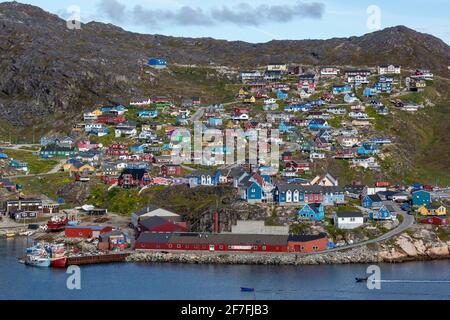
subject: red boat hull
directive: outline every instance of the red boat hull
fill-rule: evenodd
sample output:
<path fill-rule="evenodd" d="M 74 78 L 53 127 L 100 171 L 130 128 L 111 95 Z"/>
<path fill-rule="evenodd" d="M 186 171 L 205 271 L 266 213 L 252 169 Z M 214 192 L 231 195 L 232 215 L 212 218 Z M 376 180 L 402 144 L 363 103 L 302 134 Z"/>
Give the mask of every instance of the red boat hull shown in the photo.
<path fill-rule="evenodd" d="M 56 222 L 50 221 L 47 222 L 47 230 L 50 231 L 58 231 L 63 230 L 68 222 L 68 220 L 66 219 L 60 222 Z"/>
<path fill-rule="evenodd" d="M 67 264 L 67 258 L 65 257 L 61 258 L 58 258 L 51 261 L 51 267 L 56 268 L 65 268 Z"/>

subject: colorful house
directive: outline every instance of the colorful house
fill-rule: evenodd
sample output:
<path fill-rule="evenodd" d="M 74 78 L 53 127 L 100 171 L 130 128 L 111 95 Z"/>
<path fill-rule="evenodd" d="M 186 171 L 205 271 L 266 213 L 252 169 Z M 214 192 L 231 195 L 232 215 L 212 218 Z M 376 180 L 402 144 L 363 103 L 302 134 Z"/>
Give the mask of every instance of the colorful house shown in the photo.
<path fill-rule="evenodd" d="M 395 216 L 395 210 L 390 206 L 382 205 L 380 209 L 377 211 L 370 212 L 368 216 L 370 220 L 392 220 Z"/>
<path fill-rule="evenodd" d="M 150 58 L 148 62 L 148 65 L 153 68 L 158 69 L 163 69 L 167 67 L 167 62 L 165 59 L 161 58 Z"/>
<path fill-rule="evenodd" d="M 188 178 L 190 187 L 201 186 L 217 186 L 219 182 L 221 174 L 219 170 L 216 171 L 212 172 L 210 172 L 196 171 L 189 176 Z"/>
<path fill-rule="evenodd" d="M 313 203 L 311 204 L 306 204 L 303 208 L 298 211 L 298 216 L 301 220 L 302 219 L 321 220 L 323 220 L 325 216 L 324 213 L 324 208 L 323 204 L 319 203 Z"/>
<path fill-rule="evenodd" d="M 342 86 L 333 86 L 332 91 L 333 95 L 342 94 L 347 94 L 352 92 L 352 87 L 349 85 L 344 85 Z"/>
<path fill-rule="evenodd" d="M 309 122 L 308 126 L 309 130 L 315 131 L 318 130 L 330 129 L 331 127 L 326 120 L 322 119 L 313 119 Z"/>
<path fill-rule="evenodd" d="M 418 211 L 421 215 L 428 216 L 441 216 L 446 215 L 446 207 L 441 205 L 426 204 L 428 205 L 423 205 L 419 207 Z"/>
<path fill-rule="evenodd" d="M 362 199 L 361 204 L 364 208 L 380 208 L 383 206 L 383 202 L 381 198 L 376 194 L 372 194 L 374 195 L 367 195 Z"/>
<path fill-rule="evenodd" d="M 431 204 L 431 194 L 427 191 L 423 190 L 419 190 L 414 192 L 413 191 L 411 199 L 412 205 L 419 206 L 423 205 L 427 205 Z"/>

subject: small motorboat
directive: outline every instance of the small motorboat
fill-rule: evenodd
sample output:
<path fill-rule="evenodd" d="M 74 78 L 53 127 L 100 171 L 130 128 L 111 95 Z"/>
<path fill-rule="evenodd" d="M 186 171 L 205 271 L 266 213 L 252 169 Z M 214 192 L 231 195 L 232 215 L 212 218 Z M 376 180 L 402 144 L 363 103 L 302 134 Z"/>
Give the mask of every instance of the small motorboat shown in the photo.
<path fill-rule="evenodd" d="M 358 284 L 359 283 L 366 282 L 368 279 L 368 277 L 356 277 L 355 280 Z"/>
<path fill-rule="evenodd" d="M 28 265 L 36 267 L 50 267 L 51 262 L 50 258 L 39 257 L 37 256 L 29 255 L 25 260 L 25 264 Z"/>
<path fill-rule="evenodd" d="M 254 288 L 242 287 L 241 286 L 241 291 L 244 292 L 254 292 Z"/>

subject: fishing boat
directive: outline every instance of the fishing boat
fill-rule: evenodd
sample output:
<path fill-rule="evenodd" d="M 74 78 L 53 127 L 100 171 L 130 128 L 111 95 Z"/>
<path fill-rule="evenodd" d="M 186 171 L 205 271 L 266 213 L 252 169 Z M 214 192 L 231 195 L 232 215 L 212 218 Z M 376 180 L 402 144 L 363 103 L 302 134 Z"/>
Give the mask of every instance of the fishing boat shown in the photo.
<path fill-rule="evenodd" d="M 16 234 L 14 233 L 6 233 L 6 238 L 12 238 L 16 236 Z"/>
<path fill-rule="evenodd" d="M 50 258 L 32 255 L 28 255 L 25 260 L 25 264 L 28 265 L 36 267 L 50 267 L 51 263 L 51 262 Z"/>
<path fill-rule="evenodd" d="M 69 221 L 67 216 L 63 217 L 57 216 L 53 216 L 47 223 L 47 230 L 50 231 L 59 231 L 63 230 Z"/>
<path fill-rule="evenodd" d="M 62 257 L 58 258 L 52 258 L 51 261 L 51 267 L 54 268 L 65 268 L 67 264 L 67 257 Z"/>
<path fill-rule="evenodd" d="M 244 292 L 253 292 L 254 290 L 254 288 L 242 287 L 241 286 L 241 291 Z"/>

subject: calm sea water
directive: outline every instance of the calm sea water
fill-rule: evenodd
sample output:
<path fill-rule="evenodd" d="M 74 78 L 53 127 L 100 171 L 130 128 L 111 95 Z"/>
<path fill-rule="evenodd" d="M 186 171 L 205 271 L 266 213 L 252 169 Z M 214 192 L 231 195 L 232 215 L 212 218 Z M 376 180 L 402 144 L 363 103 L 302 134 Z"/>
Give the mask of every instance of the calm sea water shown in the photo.
<path fill-rule="evenodd" d="M 293 266 L 247 266 L 125 263 L 85 266 L 81 267 L 81 290 L 69 290 L 66 285 L 67 277 L 65 270 L 34 268 L 17 263 L 17 258 L 23 255 L 26 244 L 24 240 L 0 240 L 0 299 L 189 299 L 249 299 L 366 299 L 450 299 L 450 283 L 419 283 L 415 282 L 401 283 L 381 283 L 381 290 L 369 290 L 364 283 L 355 283 L 354 277 L 365 275 L 367 265 L 345 265 Z M 450 261 L 434 261 L 399 264 L 384 264 L 380 266 L 383 279 L 425 281 L 450 280 Z M 241 286 L 256 288 L 254 293 L 244 293 L 239 290 Z"/>

